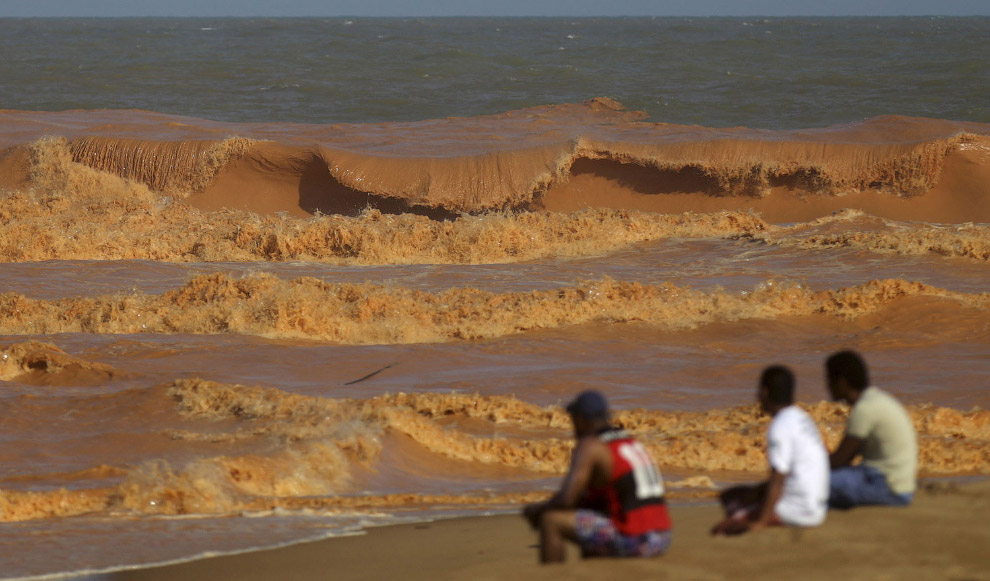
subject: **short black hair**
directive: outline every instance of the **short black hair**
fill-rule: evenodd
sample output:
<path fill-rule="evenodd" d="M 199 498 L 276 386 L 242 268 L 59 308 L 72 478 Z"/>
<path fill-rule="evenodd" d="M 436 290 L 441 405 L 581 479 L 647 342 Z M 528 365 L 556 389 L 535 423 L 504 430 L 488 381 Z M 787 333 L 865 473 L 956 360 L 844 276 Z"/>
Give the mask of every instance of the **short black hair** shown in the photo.
<path fill-rule="evenodd" d="M 793 399 L 795 381 L 794 376 L 791 370 L 785 366 L 781 365 L 775 365 L 766 368 L 763 372 L 760 379 L 760 385 L 767 390 L 767 395 L 769 402 L 779 405 L 792 405 Z"/>
<path fill-rule="evenodd" d="M 869 378 L 865 362 L 859 354 L 852 350 L 845 350 L 832 354 L 826 361 L 827 376 L 830 382 L 839 378 L 844 378 L 850 387 L 860 392 L 866 389 L 869 385 Z"/>

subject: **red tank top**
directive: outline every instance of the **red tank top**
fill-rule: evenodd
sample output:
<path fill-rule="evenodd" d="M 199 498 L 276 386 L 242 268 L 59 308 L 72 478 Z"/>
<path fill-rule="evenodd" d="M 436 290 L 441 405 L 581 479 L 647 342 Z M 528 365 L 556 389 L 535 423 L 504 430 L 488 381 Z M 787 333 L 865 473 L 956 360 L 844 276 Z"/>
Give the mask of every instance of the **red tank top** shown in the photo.
<path fill-rule="evenodd" d="M 671 529 L 671 523 L 664 496 L 664 486 L 659 470 L 643 446 L 623 430 L 610 429 L 599 434 L 599 438 L 608 446 L 612 456 L 612 471 L 607 486 L 589 490 L 588 500 L 602 510 L 614 523 L 618 531 L 627 536 L 635 536 L 654 530 L 661 531 Z"/>

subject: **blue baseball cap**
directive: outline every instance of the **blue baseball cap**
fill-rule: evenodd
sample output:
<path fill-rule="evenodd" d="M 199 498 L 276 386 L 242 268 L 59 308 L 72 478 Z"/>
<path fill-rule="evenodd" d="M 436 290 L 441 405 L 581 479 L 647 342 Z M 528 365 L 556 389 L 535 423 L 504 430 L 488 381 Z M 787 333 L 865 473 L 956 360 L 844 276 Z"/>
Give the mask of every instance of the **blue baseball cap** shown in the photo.
<path fill-rule="evenodd" d="M 605 397 L 599 392 L 594 390 L 587 390 L 582 392 L 571 402 L 565 408 L 570 415 L 589 419 L 607 419 L 609 411 Z"/>

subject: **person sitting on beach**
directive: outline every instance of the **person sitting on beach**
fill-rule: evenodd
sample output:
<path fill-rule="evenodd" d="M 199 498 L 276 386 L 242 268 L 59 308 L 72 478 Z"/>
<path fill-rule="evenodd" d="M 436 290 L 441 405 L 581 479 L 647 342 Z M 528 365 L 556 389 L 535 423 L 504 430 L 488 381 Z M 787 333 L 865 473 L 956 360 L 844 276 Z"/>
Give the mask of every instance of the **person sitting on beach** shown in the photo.
<path fill-rule="evenodd" d="M 892 396 L 876 387 L 870 385 L 866 366 L 862 358 L 854 351 L 846 350 L 834 354 L 826 360 L 826 376 L 828 388 L 833 399 L 850 403 L 851 408 L 844 437 L 830 457 L 831 473 L 829 507 L 845 509 L 860 505 L 886 505 L 905 506 L 911 503 L 916 486 L 918 452 L 916 436 L 912 421 L 903 406 Z M 862 462 L 856 466 L 851 464 L 857 456 L 862 456 Z"/>
<path fill-rule="evenodd" d="M 794 376 L 788 368 L 783 366 L 772 366 L 763 370 L 756 395 L 761 409 L 772 417 L 767 433 L 770 474 L 768 481 L 755 485 L 736 486 L 721 493 L 720 498 L 726 517 L 712 528 L 711 534 L 735 535 L 773 525 L 789 525 L 807 527 L 820 525 L 826 518 L 829 476 L 828 453 L 823 443 L 818 427 L 805 411 L 793 404 Z"/>
<path fill-rule="evenodd" d="M 663 480 L 654 462 L 642 445 L 625 431 L 610 425 L 607 402 L 600 393 L 592 390 L 582 392 L 566 408 L 572 419 L 576 441 L 569 469 L 558 492 L 545 502 L 524 506 L 523 515 L 540 535 L 540 561 L 544 563 L 563 562 L 565 557 L 564 540 L 576 543 L 584 556 L 646 557 L 660 555 L 666 551 L 671 541 L 671 522 L 665 501 Z"/>

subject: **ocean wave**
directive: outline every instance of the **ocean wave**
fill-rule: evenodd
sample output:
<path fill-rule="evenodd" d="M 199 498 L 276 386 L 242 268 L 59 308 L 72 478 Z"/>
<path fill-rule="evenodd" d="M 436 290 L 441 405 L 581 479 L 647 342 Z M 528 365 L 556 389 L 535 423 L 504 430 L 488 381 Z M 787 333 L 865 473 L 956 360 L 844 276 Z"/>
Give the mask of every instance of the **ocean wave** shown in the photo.
<path fill-rule="evenodd" d="M 124 470 L 101 466 L 98 475 L 118 477 L 117 486 L 34 491 L 0 490 L 0 508 L 4 521 L 57 517 L 90 512 L 125 514 L 226 514 L 280 508 L 304 508 L 364 510 L 431 506 L 519 504 L 546 495 L 543 491 L 432 494 L 424 492 L 392 493 L 358 493 L 361 468 L 377 470 L 384 446 L 408 447 L 411 441 L 427 452 L 424 469 L 441 471 L 449 461 L 526 471 L 533 474 L 560 475 L 565 471 L 574 445 L 565 411 L 557 406 L 541 407 L 507 396 L 423 393 L 386 395 L 364 399 L 338 399 L 292 394 L 273 388 L 260 388 L 194 379 L 178 380 L 165 392 L 181 415 L 221 427 L 234 441 L 250 437 L 269 444 L 266 450 L 243 454 L 209 454 L 180 465 L 154 459 Z M 711 497 L 716 486 L 709 475 L 732 471 L 749 473 L 765 471 L 765 431 L 769 419 L 752 405 L 698 412 L 635 409 L 616 411 L 614 422 L 636 434 L 664 469 L 703 473 L 670 483 L 672 498 Z M 907 408 L 919 434 L 920 468 L 922 475 L 986 474 L 990 465 L 990 411 L 963 411 L 929 405 L 912 405 Z M 819 425 L 828 446 L 834 447 L 840 439 L 849 408 L 837 403 L 801 404 Z M 495 434 L 472 426 L 472 421 L 499 427 Z M 192 432 L 185 434 L 191 444 L 199 441 Z"/>
<path fill-rule="evenodd" d="M 963 258 L 986 262 L 990 260 L 990 224 L 959 224 L 955 225 L 886 223 L 881 227 L 870 231 L 855 229 L 843 229 L 836 232 L 804 233 L 829 220 L 822 219 L 813 224 L 790 228 L 771 228 L 760 238 L 768 243 L 809 249 L 830 248 L 856 248 L 876 253 Z"/>
<path fill-rule="evenodd" d="M 0 381 L 12 381 L 33 385 L 94 385 L 107 382 L 125 375 L 108 365 L 71 356 L 52 344 L 35 341 L 0 345 Z"/>
<path fill-rule="evenodd" d="M 733 210 L 719 209 L 718 197 L 693 195 L 673 212 L 657 212 L 624 208 L 629 197 L 608 198 L 611 190 L 591 188 L 593 200 L 567 211 L 520 211 L 458 216 L 448 220 L 437 220 L 398 208 L 394 214 L 367 208 L 367 197 L 355 217 L 338 213 L 300 218 L 286 214 L 262 215 L 247 210 L 194 208 L 180 196 L 164 196 L 138 181 L 72 161 L 72 155 L 62 139 L 46 139 L 35 143 L 28 161 L 28 186 L 0 191 L 0 254 L 4 261 L 115 259 L 139 259 L 177 261 L 280 261 L 301 260 L 348 264 L 470 264 L 600 255 L 639 242 L 677 237 L 746 238 L 807 248 L 854 247 L 876 252 L 962 257 L 983 261 L 990 260 L 990 233 L 986 224 L 960 223 L 952 225 L 886 220 L 883 227 L 864 229 L 862 223 L 848 218 L 865 214 L 863 210 L 823 211 L 818 217 L 792 225 L 776 225 L 757 213 L 786 211 L 788 204 L 759 207 L 759 201 L 736 204 Z M 940 212 L 951 211 L 979 221 L 982 205 L 990 206 L 990 195 L 950 184 L 943 194 L 959 198 L 947 209 L 940 206 L 946 200 L 934 195 L 931 200 L 886 200 L 891 204 L 915 204 L 916 212 L 934 220 Z M 176 174 L 202 176 L 216 170 L 216 160 L 247 147 L 242 140 L 227 140 L 221 154 L 200 143 L 190 146 L 198 166 L 175 170 Z M 129 150 L 100 163 L 127 168 L 135 152 Z M 846 196 L 817 196 L 793 202 L 816 207 L 824 198 L 841 205 Z M 169 167 L 177 153 L 170 150 L 161 166 Z M 871 215 L 882 219 L 883 207 Z M 623 179 L 607 177 L 608 184 Z M 665 198 L 685 198 L 671 193 Z"/>
<path fill-rule="evenodd" d="M 245 334 L 276 338 L 305 338 L 347 344 L 393 344 L 490 339 L 541 329 L 553 329 L 588 323 L 608 324 L 643 322 L 669 331 L 694 328 L 716 322 L 816 316 L 849 320 L 885 310 L 896 320 L 896 307 L 900 301 L 921 298 L 937 301 L 947 313 L 971 312 L 974 328 L 981 329 L 990 307 L 990 295 L 960 293 L 901 279 L 875 280 L 856 286 L 818 291 L 799 284 L 769 281 L 747 292 L 703 291 L 668 284 L 650 285 L 604 279 L 552 290 L 497 293 L 471 288 L 455 288 L 435 293 L 400 287 L 371 284 L 334 284 L 307 277 L 286 281 L 265 273 L 238 278 L 219 273 L 194 277 L 186 285 L 159 295 L 137 294 L 43 300 L 9 292 L 0 294 L 0 333 L 33 335 L 76 332 L 126 334 L 136 333 Z"/>
<path fill-rule="evenodd" d="M 267 214 L 284 212 L 300 217 L 315 213 L 354 215 L 369 206 L 390 213 L 420 213 L 436 218 L 452 218 L 461 213 L 547 208 L 555 211 L 586 207 L 621 207 L 670 213 L 675 208 L 698 211 L 755 209 L 774 222 L 789 222 L 853 205 L 885 217 L 945 222 L 990 220 L 985 186 L 990 164 L 986 151 L 990 129 L 984 124 L 892 116 L 879 117 L 850 125 L 803 131 L 721 129 L 653 123 L 605 98 L 584 103 L 541 107 L 482 117 L 413 123 L 318 126 L 229 125 L 182 123 L 186 139 L 162 139 L 162 123 L 130 124 L 115 135 L 113 126 L 99 125 L 100 134 L 81 134 L 12 145 L 0 157 L 0 186 L 29 183 L 56 185 L 66 157 L 78 165 L 137 182 L 156 192 L 187 199 L 192 206 L 213 211 L 225 207 Z M 50 128 L 44 114 L 18 112 L 21 141 L 26 117 L 33 120 L 39 133 Z M 230 134 L 219 139 L 215 134 L 226 129 Z"/>
<path fill-rule="evenodd" d="M 154 142 L 98 136 L 90 136 L 66 143 L 64 139 L 42 140 L 32 148 L 35 183 L 43 183 L 49 172 L 55 175 L 66 165 L 66 159 L 46 159 L 44 155 L 63 155 L 67 152 L 72 161 L 94 169 L 144 184 L 154 191 L 162 194 L 184 196 L 203 190 L 212 182 L 220 171 L 244 155 L 256 143 L 247 139 L 234 137 L 219 141 L 194 140 L 171 142 Z"/>
<path fill-rule="evenodd" d="M 39 155 L 52 160 L 57 169 L 35 179 L 35 190 L 0 192 L 0 253 L 6 261 L 58 259 L 141 259 L 179 261 L 208 261 L 306 260 L 367 264 L 476 263 L 509 262 L 559 256 L 598 254 L 637 242 L 677 236 L 739 236 L 764 229 L 767 225 L 757 217 L 740 211 L 666 216 L 607 210 L 563 214 L 527 212 L 462 217 L 454 221 L 437 221 L 413 214 L 390 215 L 371 209 L 354 218 L 337 215 L 295 219 L 285 216 L 262 216 L 242 210 L 199 211 L 178 200 L 159 196 L 141 184 L 71 162 L 57 141 L 38 144 Z"/>

